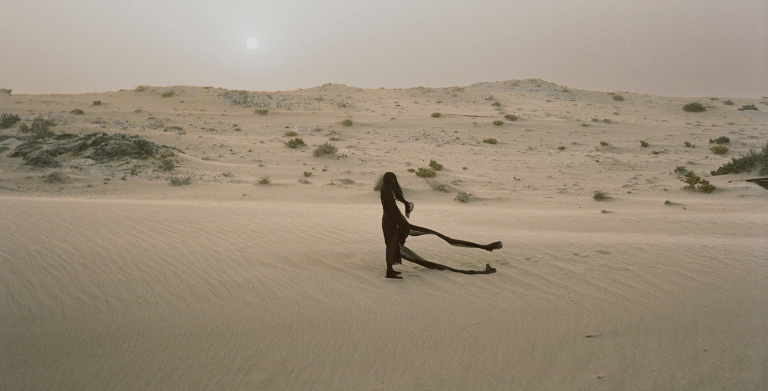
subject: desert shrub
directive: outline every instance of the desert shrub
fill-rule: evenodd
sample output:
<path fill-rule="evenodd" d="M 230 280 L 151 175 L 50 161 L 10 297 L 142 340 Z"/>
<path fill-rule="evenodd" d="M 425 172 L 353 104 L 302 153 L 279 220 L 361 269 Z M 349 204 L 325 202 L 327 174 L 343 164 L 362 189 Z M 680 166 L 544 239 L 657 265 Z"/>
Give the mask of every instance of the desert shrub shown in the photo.
<path fill-rule="evenodd" d="M 12 114 L 4 113 L 0 115 L 0 129 L 4 129 L 8 128 L 12 126 L 17 122 L 20 121 L 20 117 L 18 115 Z"/>
<path fill-rule="evenodd" d="M 349 185 L 351 185 L 355 183 L 354 180 L 353 180 L 349 178 L 343 178 L 345 179 L 341 179 L 338 181 L 342 184 Z"/>
<path fill-rule="evenodd" d="M 726 100 L 722 102 L 724 103 L 722 104 L 729 105 L 734 105 L 734 102 L 731 100 Z"/>
<path fill-rule="evenodd" d="M 687 104 L 683 106 L 683 110 L 687 112 L 702 112 L 706 111 L 706 109 L 701 103 L 697 102 L 693 102 Z"/>
<path fill-rule="evenodd" d="M 175 91 L 171 90 L 166 90 L 168 91 L 164 91 L 161 95 L 163 97 L 171 97 L 175 95 Z"/>
<path fill-rule="evenodd" d="M 681 175 L 685 175 L 688 171 L 686 167 L 684 166 L 677 166 L 674 171 L 676 174 Z"/>
<path fill-rule="evenodd" d="M 69 181 L 70 177 L 67 175 L 61 172 L 52 172 L 44 176 L 44 180 L 49 183 L 65 183 Z"/>
<path fill-rule="evenodd" d="M 640 141 L 641 147 L 646 148 L 649 146 L 649 143 L 645 141 L 640 140 L 642 141 Z"/>
<path fill-rule="evenodd" d="M 303 172 L 303 176 L 305 177 L 309 177 L 312 176 L 313 173 L 308 171 L 304 171 L 306 172 Z"/>
<path fill-rule="evenodd" d="M 432 169 L 424 167 L 421 167 L 414 173 L 418 176 L 422 178 L 431 178 L 436 176 L 436 171 Z"/>
<path fill-rule="evenodd" d="M 431 188 L 436 191 L 447 192 L 445 193 L 450 192 L 450 188 L 448 185 L 438 182 L 434 182 L 430 184 Z"/>
<path fill-rule="evenodd" d="M 69 113 L 75 115 L 83 115 L 84 113 L 84 111 L 80 109 L 74 109 L 69 112 Z"/>
<path fill-rule="evenodd" d="M 503 121 L 499 120 L 495 120 L 494 122 L 493 120 L 493 125 L 498 126 L 499 126 L 503 125 Z"/>
<path fill-rule="evenodd" d="M 437 118 L 441 117 L 441 113 L 437 112 L 435 112 L 431 114 L 431 117 L 436 118 Z"/>
<path fill-rule="evenodd" d="M 269 175 L 264 175 L 258 180 L 258 184 L 262 185 L 266 185 L 271 183 L 271 180 Z"/>
<path fill-rule="evenodd" d="M 567 148 L 564 146 L 559 146 L 557 149 L 561 151 L 565 150 Z"/>
<path fill-rule="evenodd" d="M 453 199 L 462 203 L 466 203 L 469 201 L 469 197 L 468 193 L 461 191 L 459 191 L 457 195 L 457 196 Z"/>
<path fill-rule="evenodd" d="M 94 100 L 92 103 L 93 106 L 98 106 L 102 104 L 103 103 L 99 100 Z"/>
<path fill-rule="evenodd" d="M 745 105 L 738 109 L 739 111 L 752 110 L 758 111 L 758 108 L 753 104 L 749 104 L 751 105 Z"/>
<path fill-rule="evenodd" d="M 488 138 L 483 140 L 484 143 L 493 144 L 497 144 L 498 141 L 494 138 Z"/>
<path fill-rule="evenodd" d="M 499 107 L 501 106 L 500 102 L 495 102 L 491 105 L 494 107 Z"/>
<path fill-rule="evenodd" d="M 726 136 L 722 136 L 715 139 L 710 139 L 709 142 L 711 144 L 716 144 L 720 145 L 725 144 L 729 144 L 730 142 L 729 138 Z"/>
<path fill-rule="evenodd" d="M 26 126 L 18 128 L 20 132 L 31 132 L 35 134 L 39 137 L 49 137 L 53 135 L 53 132 L 48 129 L 56 125 L 54 121 L 43 117 L 36 117 L 32 122 L 31 126 L 28 129 Z"/>
<path fill-rule="evenodd" d="M 255 109 L 254 113 L 260 115 L 266 115 L 270 112 L 269 111 L 268 109 L 260 108 L 259 109 Z"/>
<path fill-rule="evenodd" d="M 298 133 L 294 131 L 288 131 L 284 133 L 284 136 L 289 137 L 293 137 L 297 135 Z"/>
<path fill-rule="evenodd" d="M 687 185 L 683 188 L 686 189 L 694 190 L 698 189 L 706 193 L 710 193 L 717 189 L 716 187 L 706 180 L 703 180 L 692 171 L 688 171 L 684 176 L 682 180 Z"/>
<path fill-rule="evenodd" d="M 306 146 L 305 142 L 300 138 L 296 138 L 294 139 L 290 139 L 286 144 L 289 148 L 294 149 L 300 148 Z"/>
<path fill-rule="evenodd" d="M 510 121 L 516 121 L 518 118 L 518 116 L 512 114 L 508 114 L 504 116 L 504 118 Z"/>
<path fill-rule="evenodd" d="M 603 119 L 603 122 L 607 124 L 611 124 L 612 122 L 612 120 L 605 118 L 607 119 Z"/>
<path fill-rule="evenodd" d="M 613 95 L 613 100 L 618 101 L 624 101 L 624 97 L 620 95 L 616 94 L 618 95 Z"/>
<path fill-rule="evenodd" d="M 319 157 L 325 155 L 333 155 L 337 152 L 338 148 L 333 144 L 327 142 L 318 146 L 317 146 L 313 153 L 315 157 Z"/>
<path fill-rule="evenodd" d="M 166 158 L 161 160 L 161 164 L 164 170 L 167 171 L 171 171 L 175 169 L 175 161 L 170 158 Z"/>
<path fill-rule="evenodd" d="M 606 199 L 609 198 L 606 193 L 602 191 L 597 190 L 594 192 L 593 199 L 597 201 L 601 201 Z"/>
<path fill-rule="evenodd" d="M 303 184 L 311 184 L 311 182 L 305 179 L 301 178 L 299 180 L 298 178 L 298 183 Z"/>
<path fill-rule="evenodd" d="M 768 142 L 762 148 L 761 153 L 751 149 L 748 154 L 738 158 L 734 158 L 729 162 L 724 164 L 716 170 L 710 172 L 712 176 L 732 174 L 751 171 L 760 165 L 760 175 L 768 175 Z"/>
<path fill-rule="evenodd" d="M 599 122 L 601 121 L 597 118 L 592 118 L 591 121 L 594 122 Z"/>
<path fill-rule="evenodd" d="M 230 171 L 228 171 L 221 174 L 224 178 L 225 177 L 229 178 L 234 177 L 234 174 Z"/>
<path fill-rule="evenodd" d="M 430 160 L 429 167 L 434 170 L 437 171 L 439 171 L 443 169 L 443 165 L 439 164 L 438 162 L 434 160 Z"/>
<path fill-rule="evenodd" d="M 146 91 L 149 87 L 145 85 L 139 85 L 141 86 L 137 86 L 134 90 L 136 92 L 142 92 Z"/>
<path fill-rule="evenodd" d="M 341 125 L 347 126 L 351 126 L 353 125 L 353 121 L 350 119 L 346 119 L 342 121 L 341 120 Z"/>
<path fill-rule="evenodd" d="M 612 146 L 611 145 L 611 144 L 605 141 L 600 141 L 600 145 L 604 147 Z"/>
<path fill-rule="evenodd" d="M 725 146 L 719 145 L 709 148 L 714 154 L 722 155 L 728 152 L 729 148 Z"/>
<path fill-rule="evenodd" d="M 689 148 L 693 148 L 696 147 L 692 145 L 689 141 L 685 141 L 684 143 L 685 147 Z"/>
<path fill-rule="evenodd" d="M 414 168 L 408 168 L 407 171 L 412 173 L 416 171 Z"/>
<path fill-rule="evenodd" d="M 25 133 L 29 132 L 29 128 L 26 123 L 22 123 L 19 127 L 18 131 L 21 133 Z"/>

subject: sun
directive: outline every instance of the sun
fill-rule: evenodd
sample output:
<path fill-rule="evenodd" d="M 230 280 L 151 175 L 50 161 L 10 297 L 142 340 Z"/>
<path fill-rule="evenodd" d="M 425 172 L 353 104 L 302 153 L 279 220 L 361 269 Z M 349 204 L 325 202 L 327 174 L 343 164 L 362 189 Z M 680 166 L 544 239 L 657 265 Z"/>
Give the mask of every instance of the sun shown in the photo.
<path fill-rule="evenodd" d="M 257 37 L 253 35 L 251 35 L 247 37 L 245 42 L 247 47 L 250 49 L 256 49 L 259 45 L 259 41 Z"/>

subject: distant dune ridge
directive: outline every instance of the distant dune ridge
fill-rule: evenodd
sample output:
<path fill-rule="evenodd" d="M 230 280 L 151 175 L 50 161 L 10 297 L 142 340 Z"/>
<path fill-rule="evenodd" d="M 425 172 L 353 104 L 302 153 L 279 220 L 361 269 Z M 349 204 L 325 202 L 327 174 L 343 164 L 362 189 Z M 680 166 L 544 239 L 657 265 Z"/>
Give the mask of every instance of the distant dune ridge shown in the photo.
<path fill-rule="evenodd" d="M 554 389 L 763 390 L 768 388 L 768 240 L 768 192 L 757 184 L 765 165 L 759 155 L 768 148 L 768 98 L 706 97 L 692 99 L 578 90 L 534 78 L 442 88 L 367 89 L 331 84 L 291 91 L 259 92 L 188 86 L 144 86 L 115 92 L 69 95 L 13 95 L 0 89 L 0 349 L 0 389 L 267 389 L 439 389 L 443 390 Z M 404 261 L 402 281 L 386 280 L 381 210 L 375 183 L 385 171 L 395 171 L 408 199 L 417 205 L 410 221 L 470 241 L 501 240 L 505 247 L 492 253 L 454 247 L 432 236 L 410 237 L 406 245 L 425 259 L 460 269 L 480 270 L 489 263 L 495 274 L 472 276 L 429 269 Z M 35 165 L 25 156 L 44 155 L 57 164 Z M 706 110 L 684 111 L 693 102 Z"/>

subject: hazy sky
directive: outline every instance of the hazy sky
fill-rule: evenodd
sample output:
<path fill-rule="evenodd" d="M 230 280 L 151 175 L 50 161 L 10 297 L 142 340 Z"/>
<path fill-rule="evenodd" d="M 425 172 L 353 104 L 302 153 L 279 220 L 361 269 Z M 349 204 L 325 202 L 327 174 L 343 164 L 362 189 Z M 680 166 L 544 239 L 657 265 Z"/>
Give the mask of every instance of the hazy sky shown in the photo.
<path fill-rule="evenodd" d="M 189 85 L 265 91 L 307 88 L 330 82 L 368 88 L 429 86 L 442 87 L 501 80 L 539 78 L 569 87 L 601 91 L 625 91 L 672 96 L 768 97 L 768 0 L 439 0 L 250 0 L 19 0 L 5 2 L 0 27 L 0 88 L 12 88 L 15 93 L 78 93 L 130 89 L 138 85 Z M 256 36 L 261 44 L 254 50 L 245 46 L 247 37 Z"/>

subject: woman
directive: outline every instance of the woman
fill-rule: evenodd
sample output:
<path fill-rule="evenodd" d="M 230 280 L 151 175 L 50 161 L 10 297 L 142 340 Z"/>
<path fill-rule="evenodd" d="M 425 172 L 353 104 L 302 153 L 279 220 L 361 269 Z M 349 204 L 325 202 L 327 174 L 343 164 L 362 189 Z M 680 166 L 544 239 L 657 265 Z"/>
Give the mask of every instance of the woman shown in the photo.
<path fill-rule="evenodd" d="M 496 272 L 488 264 L 483 272 L 464 271 L 426 261 L 404 246 L 406 239 L 409 235 L 416 236 L 432 234 L 437 236 L 454 246 L 478 248 L 490 251 L 502 248 L 502 242 L 495 242 L 487 245 L 483 245 L 451 238 L 429 229 L 412 225 L 406 220 L 413 209 L 413 203 L 406 201 L 401 188 L 394 173 L 388 171 L 383 177 L 380 193 L 381 202 L 383 207 L 382 228 L 386 245 L 386 261 L 387 265 L 386 278 L 401 279 L 400 274 L 391 267 L 395 264 L 401 264 L 401 260 L 404 256 L 408 260 L 429 268 L 441 270 L 447 270 L 469 274 L 486 274 Z M 395 199 L 401 201 L 405 206 L 406 214 L 404 218 L 397 205 Z"/>

